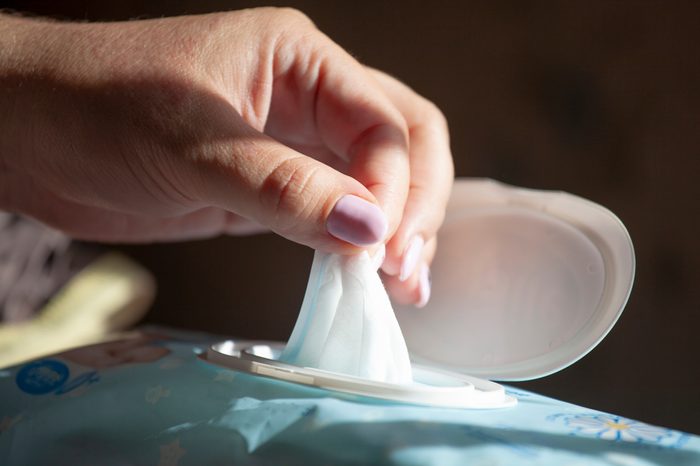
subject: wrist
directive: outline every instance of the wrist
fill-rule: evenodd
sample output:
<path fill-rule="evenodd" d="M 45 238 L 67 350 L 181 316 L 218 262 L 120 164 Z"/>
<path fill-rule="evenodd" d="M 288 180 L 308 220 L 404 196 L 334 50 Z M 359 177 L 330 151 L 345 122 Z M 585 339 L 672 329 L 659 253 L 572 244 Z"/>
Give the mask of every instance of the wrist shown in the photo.
<path fill-rule="evenodd" d="M 0 13 L 0 109 L 0 170 L 11 171 L 26 154 L 29 143 L 28 135 L 33 132 L 33 115 L 38 107 L 27 100 L 32 97 L 35 82 L 40 79 L 46 67 L 41 57 L 46 54 L 46 44 L 48 36 L 44 30 L 50 23 Z"/>
<path fill-rule="evenodd" d="M 39 161 L 39 157 L 56 153 L 60 148 L 55 137 L 61 121 L 71 119 L 65 105 L 68 98 L 64 94 L 62 83 L 65 79 L 66 70 L 70 69 L 70 47 L 66 47 L 66 39 L 76 25 L 72 24 L 0 14 L 0 110 L 0 171 L 5 177 L 16 181 L 34 178 L 36 170 L 46 164 Z M 10 204 L 7 194 L 0 191 L 0 206 Z"/>
<path fill-rule="evenodd" d="M 15 165 L 26 145 L 23 136 L 25 130 L 21 125 L 22 115 L 20 94 L 28 92 L 23 88 L 26 71 L 30 66 L 31 60 L 27 53 L 28 43 L 28 28 L 30 21 L 22 18 L 5 14 L 0 14 L 0 110 L 0 166 L 0 210 L 13 210 L 12 199 L 12 186 L 17 175 Z"/>

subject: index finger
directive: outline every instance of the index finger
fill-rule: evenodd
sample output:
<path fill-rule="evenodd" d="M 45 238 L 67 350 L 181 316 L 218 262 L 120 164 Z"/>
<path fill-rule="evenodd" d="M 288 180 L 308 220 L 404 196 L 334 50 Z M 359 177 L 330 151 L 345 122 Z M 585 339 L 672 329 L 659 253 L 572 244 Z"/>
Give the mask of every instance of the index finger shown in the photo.
<path fill-rule="evenodd" d="M 445 118 L 436 106 L 399 81 L 377 70 L 371 70 L 372 75 L 376 78 L 385 92 L 403 114 L 409 128 L 410 140 L 410 187 L 400 226 L 387 245 L 387 256 L 382 269 L 390 275 L 403 274 L 401 269 L 405 267 L 412 244 L 428 243 L 436 234 L 443 221 L 454 177 L 454 171 L 449 142 L 449 134 Z"/>
<path fill-rule="evenodd" d="M 314 113 L 317 132 L 324 144 L 339 157 L 347 162 L 347 174 L 360 182 L 374 195 L 388 219 L 388 237 L 392 236 L 400 222 L 408 193 L 410 173 L 408 154 L 408 129 L 404 118 L 365 67 L 358 62 L 340 47 L 321 34 L 320 42 L 311 48 L 315 53 L 305 67 L 306 71 L 315 70 L 315 90 Z"/>

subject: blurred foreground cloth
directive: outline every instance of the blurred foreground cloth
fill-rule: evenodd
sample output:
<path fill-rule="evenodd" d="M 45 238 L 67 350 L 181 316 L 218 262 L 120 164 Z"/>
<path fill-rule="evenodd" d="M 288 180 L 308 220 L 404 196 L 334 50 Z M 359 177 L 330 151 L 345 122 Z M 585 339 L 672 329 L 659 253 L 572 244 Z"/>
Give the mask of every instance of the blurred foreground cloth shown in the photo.
<path fill-rule="evenodd" d="M 36 314 L 52 295 L 68 280 L 76 265 L 71 266 L 77 249 L 70 250 L 71 240 L 58 231 L 47 228 L 40 224 L 16 215 L 0 212 L 0 314 L 2 322 L 17 322 L 29 319 Z"/>
<path fill-rule="evenodd" d="M 96 342 L 135 323 L 149 307 L 155 294 L 155 283 L 150 273 L 126 257 L 118 254 L 106 252 L 103 248 L 73 241 L 65 235 L 34 221 L 0 211 L 0 368 L 67 348 Z"/>

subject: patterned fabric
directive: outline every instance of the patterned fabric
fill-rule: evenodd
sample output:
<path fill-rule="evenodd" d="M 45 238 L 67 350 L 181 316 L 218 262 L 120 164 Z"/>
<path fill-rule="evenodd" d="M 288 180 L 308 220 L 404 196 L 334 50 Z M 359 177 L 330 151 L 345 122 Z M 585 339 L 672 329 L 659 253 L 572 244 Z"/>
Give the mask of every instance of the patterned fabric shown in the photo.
<path fill-rule="evenodd" d="M 202 337 L 201 344 L 165 340 L 161 335 L 108 343 L 74 350 L 0 372 L 0 465 L 145 465 L 174 466 L 219 464 L 254 465 L 474 465 L 700 465 L 700 437 L 576 406 L 521 390 L 508 389 L 519 401 L 517 407 L 498 410 L 457 410 L 394 404 L 243 374 L 211 364 L 197 357 L 211 342 Z"/>
<path fill-rule="evenodd" d="M 78 271 L 96 257 L 99 247 L 73 241 L 64 234 L 28 218 L 0 211 L 0 322 L 20 322 L 32 318 L 51 297 L 58 290 Z"/>

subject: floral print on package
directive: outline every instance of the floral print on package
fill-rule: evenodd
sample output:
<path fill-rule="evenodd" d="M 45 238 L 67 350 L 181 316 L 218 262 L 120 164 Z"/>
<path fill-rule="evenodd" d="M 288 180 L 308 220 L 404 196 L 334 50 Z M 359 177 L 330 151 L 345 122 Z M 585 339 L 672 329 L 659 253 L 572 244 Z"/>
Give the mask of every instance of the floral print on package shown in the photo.
<path fill-rule="evenodd" d="M 83 465 L 106 464 L 175 466 L 216 464 L 255 465 L 473 465 L 558 465 L 700 466 L 700 437 L 569 404 L 521 390 L 507 388 L 519 401 L 516 407 L 493 410 L 466 410 L 423 407 L 377 401 L 235 372 L 203 361 L 199 356 L 212 341 L 207 336 L 179 334 L 177 341 L 162 333 L 82 348 L 0 371 L 0 465 Z"/>

